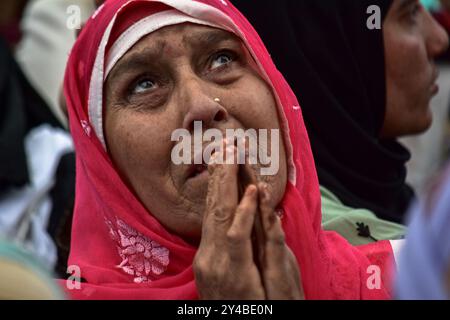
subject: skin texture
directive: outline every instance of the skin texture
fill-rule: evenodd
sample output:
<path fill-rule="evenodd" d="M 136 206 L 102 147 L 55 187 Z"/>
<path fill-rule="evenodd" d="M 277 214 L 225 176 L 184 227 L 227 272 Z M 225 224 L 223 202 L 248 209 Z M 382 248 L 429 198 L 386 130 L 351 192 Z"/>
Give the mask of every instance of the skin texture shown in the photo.
<path fill-rule="evenodd" d="M 164 28 L 147 36 L 138 43 L 116 64 L 106 82 L 106 107 L 105 128 L 108 150 L 119 171 L 145 206 L 166 228 L 194 242 L 199 241 L 208 185 L 208 172 L 194 179 L 187 179 L 190 165 L 175 165 L 171 160 L 171 152 L 176 143 L 171 141 L 171 133 L 180 127 L 192 131 L 194 121 L 203 121 L 203 129 L 216 128 L 222 131 L 232 128 L 279 129 L 276 104 L 270 89 L 254 70 L 248 53 L 239 40 L 227 32 L 207 27 L 185 24 Z M 284 143 L 280 140 L 280 169 L 277 175 L 258 178 L 267 182 L 275 205 L 283 198 L 287 177 Z"/>
<path fill-rule="evenodd" d="M 115 65 L 105 84 L 106 100 L 105 133 L 109 153 L 122 176 L 150 212 L 166 227 L 187 240 L 200 244 L 193 265 L 199 296 L 204 299 L 302 299 L 303 295 L 297 261 L 285 242 L 280 219 L 276 213 L 276 207 L 283 197 L 287 180 L 286 154 L 281 133 L 279 143 L 280 170 L 273 176 L 260 176 L 259 165 L 248 165 L 210 163 L 205 171 L 196 177 L 188 179 L 190 166 L 172 164 L 171 152 L 176 143 L 171 141 L 171 134 L 176 129 L 182 128 L 193 131 L 193 121 L 202 121 L 204 128 L 229 129 L 279 129 L 277 109 L 272 91 L 255 70 L 253 61 L 239 39 L 227 32 L 209 27 L 189 24 L 183 24 L 163 28 L 143 38 Z M 237 156 L 234 141 L 218 141 L 229 156 Z"/>
<path fill-rule="evenodd" d="M 394 0 L 383 25 L 385 52 L 387 101 L 385 119 L 381 134 L 382 138 L 391 138 L 420 133 L 428 129 L 432 122 L 432 114 L 430 108 L 430 100 L 439 91 L 436 83 L 438 72 L 434 63 L 434 59 L 448 48 L 448 37 L 445 31 L 423 7 L 418 0 Z"/>
<path fill-rule="evenodd" d="M 193 264 L 199 296 L 203 299 L 267 299 L 271 300 L 280 299 L 304 299 L 297 262 L 293 254 L 286 244 L 284 238 L 284 234 L 279 216 L 275 214 L 267 184 L 254 181 L 248 186 L 240 202 L 238 202 L 238 190 L 236 186 L 238 179 L 238 165 L 222 165 L 213 162 L 208 168 L 210 175 L 207 207 L 204 215 L 202 240 Z M 227 153 L 236 154 L 235 146 L 227 146 Z M 247 164 L 244 170 L 251 174 L 252 170 Z M 227 199 L 226 203 L 220 199 Z"/>

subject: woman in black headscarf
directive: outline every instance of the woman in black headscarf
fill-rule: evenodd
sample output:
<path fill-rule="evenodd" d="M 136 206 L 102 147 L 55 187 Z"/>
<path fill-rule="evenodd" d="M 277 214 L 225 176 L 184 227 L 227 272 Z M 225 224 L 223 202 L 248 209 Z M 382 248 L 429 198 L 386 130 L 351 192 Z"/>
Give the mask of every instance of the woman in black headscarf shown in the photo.
<path fill-rule="evenodd" d="M 250 20 L 261 36 L 279 69 L 286 77 L 299 99 L 311 142 L 323 195 L 324 222 L 335 213 L 351 212 L 356 218 L 347 222 L 344 228 L 340 222 L 335 227 L 348 238 L 352 238 L 347 232 L 350 226 L 355 234 L 366 237 L 368 241 L 381 237 L 389 237 L 400 232 L 395 224 L 403 222 L 403 217 L 414 195 L 412 190 L 406 183 L 406 163 L 410 157 L 409 152 L 396 141 L 397 137 L 424 131 L 432 123 L 428 103 L 436 91 L 436 71 L 432 60 L 448 46 L 448 38 L 442 29 L 416 0 L 286 0 L 274 2 L 269 0 L 257 1 L 234 0 L 233 4 Z M 370 230 L 362 218 L 375 213 Z"/>

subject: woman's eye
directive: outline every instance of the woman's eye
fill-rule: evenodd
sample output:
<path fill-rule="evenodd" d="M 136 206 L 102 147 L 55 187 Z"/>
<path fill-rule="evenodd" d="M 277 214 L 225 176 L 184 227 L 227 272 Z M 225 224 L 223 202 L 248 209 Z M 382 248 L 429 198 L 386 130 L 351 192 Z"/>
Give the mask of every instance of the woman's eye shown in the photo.
<path fill-rule="evenodd" d="M 216 55 L 213 60 L 211 66 L 211 70 L 221 67 L 230 63 L 234 60 L 232 55 L 228 53 L 221 53 L 217 55 Z"/>
<path fill-rule="evenodd" d="M 418 2 L 414 4 L 413 5 L 410 9 L 409 14 L 410 18 L 413 19 L 417 16 L 421 9 L 421 4 Z"/>
<path fill-rule="evenodd" d="M 143 79 L 139 81 L 138 81 L 132 89 L 132 93 L 134 94 L 138 94 L 146 92 L 155 88 L 156 86 L 155 82 L 149 79 Z"/>

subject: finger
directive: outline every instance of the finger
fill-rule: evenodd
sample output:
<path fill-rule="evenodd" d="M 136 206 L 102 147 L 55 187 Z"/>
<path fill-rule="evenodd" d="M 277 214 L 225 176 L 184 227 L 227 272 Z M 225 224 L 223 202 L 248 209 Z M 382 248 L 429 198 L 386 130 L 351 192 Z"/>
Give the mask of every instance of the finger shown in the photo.
<path fill-rule="evenodd" d="M 263 230 L 265 239 L 264 252 L 264 258 L 262 274 L 267 296 L 270 299 L 301 299 L 303 296 L 303 290 L 301 285 L 299 269 L 295 258 L 285 242 L 285 234 L 282 228 L 281 220 L 275 211 L 270 196 L 267 185 L 268 184 L 262 183 L 258 185 L 259 196 L 259 205 Z"/>
<path fill-rule="evenodd" d="M 265 253 L 265 264 L 277 264 L 284 260 L 286 252 L 285 249 L 285 235 L 282 227 L 280 218 L 275 212 L 268 189 L 267 184 L 261 182 L 258 186 L 259 196 L 259 206 L 260 210 L 262 227 L 264 235 Z"/>
<path fill-rule="evenodd" d="M 257 185 L 257 177 L 254 169 L 251 163 L 250 159 L 249 146 L 246 139 L 241 139 L 240 141 L 240 145 L 244 145 L 245 146 L 245 150 L 244 152 L 245 156 L 245 160 L 244 164 L 239 166 L 239 184 L 241 193 L 240 196 L 244 192 L 247 186 L 251 184 Z"/>
<path fill-rule="evenodd" d="M 232 225 L 228 231 L 227 235 L 231 241 L 231 244 L 235 247 L 242 246 L 246 246 L 250 245 L 251 250 L 251 236 L 255 218 L 257 209 L 257 189 L 255 185 L 251 185 L 247 187 L 247 188 L 241 201 L 236 210 L 235 216 Z"/>
<path fill-rule="evenodd" d="M 239 166 L 239 171 L 238 175 L 239 183 L 238 181 L 240 193 L 241 198 L 246 189 L 249 185 L 254 185 L 256 188 L 257 182 L 256 178 L 252 169 L 248 163 Z"/>
<path fill-rule="evenodd" d="M 220 163 L 216 166 L 214 174 L 216 175 L 217 182 L 219 187 L 218 189 L 219 195 L 222 200 L 223 206 L 227 208 L 227 212 L 231 212 L 234 213 L 238 204 L 238 169 L 239 167 L 235 160 L 237 152 L 235 145 L 228 145 L 225 149 L 225 154 L 226 156 L 225 163 L 220 164 Z"/>
<path fill-rule="evenodd" d="M 208 189 L 205 212 L 203 217 L 202 238 L 208 241 L 216 239 L 219 240 L 221 239 L 220 235 L 224 236 L 231 225 L 235 210 L 236 210 L 238 200 L 237 179 L 237 164 L 226 164 L 221 160 L 221 155 L 215 153 L 212 156 L 208 165 L 208 170 L 210 174 L 208 185 Z M 225 151 L 229 156 L 235 153 L 235 146 L 228 146 Z"/>

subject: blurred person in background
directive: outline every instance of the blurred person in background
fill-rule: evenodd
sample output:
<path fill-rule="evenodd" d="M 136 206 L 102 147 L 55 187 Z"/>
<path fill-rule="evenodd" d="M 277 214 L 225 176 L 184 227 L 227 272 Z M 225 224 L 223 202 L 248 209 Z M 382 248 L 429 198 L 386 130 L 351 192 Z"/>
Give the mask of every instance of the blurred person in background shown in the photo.
<path fill-rule="evenodd" d="M 352 243 L 358 244 L 384 239 L 396 239 L 404 236 L 403 218 L 415 196 L 413 190 L 406 182 L 406 164 L 411 154 L 397 141 L 398 137 L 424 132 L 431 124 L 430 100 L 437 92 L 436 79 L 438 74 L 433 61 L 448 48 L 448 38 L 445 32 L 417 0 L 397 0 L 363 1 L 358 0 L 318 1 L 258 1 L 258 6 L 246 0 L 234 0 L 235 4 L 249 19 L 260 33 L 280 71 L 284 74 L 298 96 L 310 138 L 321 186 L 324 229 L 337 231 Z M 380 26 L 370 27 L 368 23 L 373 13 L 367 13 L 368 8 L 374 4 L 380 10 L 377 16 Z"/>
<path fill-rule="evenodd" d="M 448 229 L 450 225 L 450 166 L 445 173 L 436 178 L 424 197 L 420 197 L 420 200 L 411 211 L 407 238 L 404 246 L 400 251 L 398 263 L 398 272 L 396 282 L 396 295 L 397 299 L 416 300 L 432 299 L 445 300 L 450 300 L 450 233 Z"/>
<path fill-rule="evenodd" d="M 23 10 L 29 0 L 4 0 L 0 2 L 0 35 L 8 45 L 12 48 L 19 42 L 21 37 L 20 22 L 23 12 Z"/>
<path fill-rule="evenodd" d="M 69 53 L 76 39 L 77 34 L 85 21 L 95 11 L 95 4 L 93 0 L 30 0 L 26 8 L 20 24 L 23 36 L 17 47 L 15 55 L 25 74 L 31 83 L 47 103 L 60 122 L 67 127 L 67 120 L 61 108 L 60 97 L 64 72 Z"/>
<path fill-rule="evenodd" d="M 43 100 L 30 84 L 14 59 L 9 47 L 0 38 L 0 192 L 0 237 L 20 243 L 24 245 L 40 258 L 43 264 L 52 270 L 56 262 L 56 248 L 53 241 L 47 231 L 48 221 L 52 211 L 51 190 L 54 183 L 54 176 L 60 157 L 66 152 L 72 149 L 71 139 Z"/>
<path fill-rule="evenodd" d="M 61 108 L 59 99 L 65 66 L 70 49 L 82 24 L 95 9 L 94 1 L 33 0 L 28 2 L 23 14 L 18 8 L 23 9 L 26 3 L 22 1 L 2 1 L 1 6 L 13 6 L 22 19 L 6 29 L 5 33 L 9 34 L 17 28 L 20 22 L 21 29 L 20 36 L 15 38 L 14 45 L 1 45 L 1 96 L 2 102 L 0 122 L 0 238 L 22 245 L 38 258 L 42 264 L 50 272 L 56 271 L 61 276 L 65 276 L 69 248 L 70 230 L 75 188 L 75 158 L 70 134 L 65 130 L 66 120 Z M 14 58 L 10 48 L 15 50 Z M 11 8 L 6 12 L 14 12 Z"/>
<path fill-rule="evenodd" d="M 437 66 L 440 75 L 437 82 L 440 89 L 429 105 L 433 115 L 433 122 L 431 126 L 424 134 L 404 138 L 400 141 L 410 150 L 412 155 L 411 160 L 407 165 L 408 169 L 407 181 L 413 186 L 416 192 L 420 193 L 425 190 L 430 179 L 439 172 L 445 162 L 446 162 L 450 137 L 447 133 L 448 124 L 450 119 L 449 115 L 450 109 L 450 50 L 447 50 L 437 61 Z M 425 8 L 431 12 L 436 19 L 449 34 L 450 31 L 450 1 L 446 0 L 421 0 Z"/>
<path fill-rule="evenodd" d="M 0 300 L 46 300 L 65 299 L 64 295 L 62 291 L 57 285 L 46 267 L 39 262 L 30 252 L 18 245 L 0 240 Z"/>
<path fill-rule="evenodd" d="M 27 78 L 44 100 L 63 127 L 67 129 L 67 117 L 65 113 L 65 103 L 62 98 L 62 84 L 66 65 L 69 54 L 79 32 L 85 22 L 94 11 L 96 7 L 96 0 L 30 0 L 26 7 L 21 21 L 22 37 L 15 52 L 15 56 Z M 53 206 L 47 229 L 57 247 L 58 257 L 55 269 L 61 277 L 66 271 L 70 242 L 70 233 L 75 187 L 75 154 L 71 151 L 62 157 L 55 174 L 55 184 L 52 189 Z"/>

